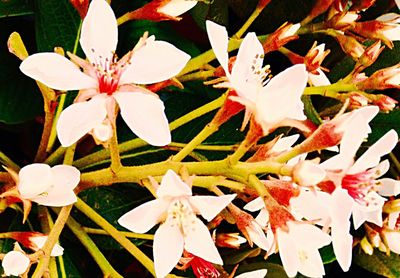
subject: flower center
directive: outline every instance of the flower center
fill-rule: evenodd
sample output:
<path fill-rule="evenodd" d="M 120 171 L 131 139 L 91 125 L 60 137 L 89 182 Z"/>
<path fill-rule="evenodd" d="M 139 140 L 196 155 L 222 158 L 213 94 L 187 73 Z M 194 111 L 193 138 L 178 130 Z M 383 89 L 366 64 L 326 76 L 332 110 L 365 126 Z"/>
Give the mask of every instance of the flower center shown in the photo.
<path fill-rule="evenodd" d="M 378 183 L 374 178 L 381 176 L 380 170 L 376 169 L 371 169 L 366 171 L 355 174 L 349 174 L 344 176 L 342 180 L 342 187 L 347 190 L 349 195 L 356 201 L 361 204 L 366 206 L 370 206 L 375 204 L 377 200 L 373 196 L 375 195 L 369 193 L 375 192 L 375 187 Z"/>
<path fill-rule="evenodd" d="M 270 72 L 270 66 L 268 65 L 262 67 L 264 56 L 264 54 L 261 55 L 257 54 L 252 62 L 251 70 L 249 73 L 246 77 L 246 82 L 254 83 L 259 84 L 260 87 L 263 87 L 269 82 L 270 78 L 267 78 Z"/>
<path fill-rule="evenodd" d="M 99 93 L 106 93 L 107 95 L 111 95 L 117 90 L 122 71 L 122 67 L 117 62 L 117 57 L 113 52 L 112 58 L 99 56 L 97 60 L 92 64 L 96 71 L 96 75 L 98 80 L 99 88 Z"/>
<path fill-rule="evenodd" d="M 177 199 L 169 206 L 167 214 L 168 214 L 166 222 L 167 222 L 174 226 L 177 225 L 180 229 L 183 235 L 184 235 L 192 229 L 193 229 L 195 224 L 196 216 L 187 200 L 185 199 Z"/>

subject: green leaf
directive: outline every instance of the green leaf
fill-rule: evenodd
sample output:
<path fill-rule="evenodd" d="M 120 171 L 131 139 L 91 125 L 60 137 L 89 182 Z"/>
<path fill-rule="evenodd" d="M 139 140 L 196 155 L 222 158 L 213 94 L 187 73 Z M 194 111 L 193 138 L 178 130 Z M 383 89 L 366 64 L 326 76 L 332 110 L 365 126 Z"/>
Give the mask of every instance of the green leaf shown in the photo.
<path fill-rule="evenodd" d="M 4 24 L 0 26 L 0 45 L 4 46 L 0 48 L 0 122 L 8 124 L 18 124 L 32 119 L 42 111 L 43 103 L 42 97 L 33 80 L 28 78 L 19 70 L 20 60 L 16 57 L 8 52 L 7 45 L 8 36 L 14 31 L 22 28 L 22 26 L 16 26 L 16 18 L 12 19 L 2 19 L 7 23 L 14 23 L 14 25 L 8 24 Z M 22 31 L 31 31 L 32 28 L 27 27 Z M 21 22 L 21 24 L 26 24 L 26 22 Z"/>
<path fill-rule="evenodd" d="M 372 144 L 372 143 L 376 141 L 380 138 L 390 130 L 393 129 L 399 134 L 400 134 L 400 109 L 395 109 L 395 110 L 387 114 L 383 113 L 378 114 L 371 122 L 372 132 L 369 136 L 368 138 L 368 142 Z"/>
<path fill-rule="evenodd" d="M 64 0 L 63 1 L 57 0 L 36 0 L 35 11 L 36 19 L 35 17 L 36 37 L 38 51 L 53 51 L 55 47 L 63 47 L 65 51 L 73 51 L 75 42 L 76 40 L 80 22 L 80 17 L 76 11 L 68 1 Z"/>
<path fill-rule="evenodd" d="M 0 10 L 0 18 L 28 15 L 33 14 L 32 4 L 31 1 L 25 0 L 3 0 L 1 1 Z"/>
<path fill-rule="evenodd" d="M 227 26 L 229 18 L 228 9 L 228 2 L 225 0 L 215 0 L 210 3 L 200 2 L 191 10 L 191 14 L 198 26 L 205 30 L 205 21 L 210 20 L 222 25 Z"/>
<path fill-rule="evenodd" d="M 383 253 L 375 249 L 373 255 L 368 255 L 361 251 L 355 255 L 353 260 L 356 264 L 369 271 L 386 277 L 400 277 L 400 256 L 396 254 L 392 253 L 388 256 L 384 253 Z"/>

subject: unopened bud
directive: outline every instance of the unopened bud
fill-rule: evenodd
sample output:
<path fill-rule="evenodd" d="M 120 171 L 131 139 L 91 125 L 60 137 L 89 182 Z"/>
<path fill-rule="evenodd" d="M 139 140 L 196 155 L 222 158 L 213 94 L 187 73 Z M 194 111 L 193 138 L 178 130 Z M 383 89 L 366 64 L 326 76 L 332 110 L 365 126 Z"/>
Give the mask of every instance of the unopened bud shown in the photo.
<path fill-rule="evenodd" d="M 386 95 L 380 94 L 378 96 L 377 94 L 375 98 L 372 102 L 373 104 L 378 106 L 382 112 L 386 112 L 386 113 L 391 111 L 395 108 L 398 101 Z"/>
<path fill-rule="evenodd" d="M 362 237 L 364 238 L 360 241 L 360 245 L 362 249 L 366 254 L 371 255 L 373 254 L 373 249 L 374 249 L 372 245 L 370 243 L 366 237 Z"/>
<path fill-rule="evenodd" d="M 335 35 L 335 39 L 337 40 L 341 47 L 344 52 L 349 55 L 355 60 L 357 60 L 361 57 L 364 52 L 364 48 L 362 44 L 361 44 L 353 37 L 345 35 L 339 33 Z"/>
<path fill-rule="evenodd" d="M 338 30 L 344 30 L 354 25 L 356 20 L 360 17 L 358 14 L 354 12 L 342 12 L 334 15 L 326 24 L 331 28 Z"/>
<path fill-rule="evenodd" d="M 269 36 L 263 44 L 264 52 L 266 53 L 271 52 L 277 50 L 289 42 L 298 38 L 297 34 L 296 33 L 300 27 L 301 27 L 299 23 L 295 24 L 290 23 L 286 22 L 274 32 Z"/>
<path fill-rule="evenodd" d="M 333 4 L 335 0 L 317 0 L 314 5 L 308 16 L 303 20 L 301 24 L 304 25 L 309 22 L 313 20 L 316 17 L 327 11 L 332 4 Z"/>
<path fill-rule="evenodd" d="M 352 11 L 363 11 L 367 9 L 372 6 L 375 2 L 377 0 L 360 0 L 356 1 L 352 1 L 352 5 L 350 9 Z"/>
<path fill-rule="evenodd" d="M 308 72 L 315 74 L 319 74 L 318 69 L 320 68 L 323 61 L 328 54 L 329 54 L 330 50 L 325 50 L 325 44 L 321 44 L 317 46 L 315 42 L 304 58 L 304 63 L 306 66 Z"/>
<path fill-rule="evenodd" d="M 83 19 L 84 19 L 87 13 L 89 5 L 89 1 L 87 0 L 70 0 L 70 2 L 72 5 L 78 12 L 82 20 Z"/>
<path fill-rule="evenodd" d="M 357 83 L 357 87 L 363 90 L 373 89 L 376 90 L 382 90 L 392 88 L 400 89 L 400 64 L 379 70 L 373 73 L 370 77 L 363 81 L 359 83 Z"/>
<path fill-rule="evenodd" d="M 384 49 L 384 46 L 381 47 L 381 41 L 378 40 L 372 45 L 366 49 L 357 62 L 356 69 L 357 67 L 359 72 L 360 70 L 368 67 L 374 63 Z"/>
<path fill-rule="evenodd" d="M 246 242 L 246 239 L 240 236 L 239 233 L 218 233 L 215 238 L 215 242 L 218 247 L 222 247 L 238 249 L 239 248 L 241 244 Z"/>

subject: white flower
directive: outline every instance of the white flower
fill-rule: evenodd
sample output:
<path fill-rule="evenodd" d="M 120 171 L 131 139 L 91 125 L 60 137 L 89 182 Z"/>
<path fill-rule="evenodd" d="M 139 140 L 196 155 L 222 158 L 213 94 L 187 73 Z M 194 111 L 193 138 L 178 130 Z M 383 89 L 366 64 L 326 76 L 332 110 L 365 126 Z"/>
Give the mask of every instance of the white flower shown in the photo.
<path fill-rule="evenodd" d="M 196 218 L 196 214 L 200 214 L 208 221 L 210 221 L 235 198 L 235 194 L 222 196 L 218 197 L 214 196 L 193 196 L 190 187 L 180 179 L 180 178 L 174 171 L 169 170 L 163 178 L 161 184 L 156 193 L 157 199 L 143 204 L 122 216 L 118 221 L 122 226 L 134 232 L 141 233 L 145 233 L 158 223 L 162 223 L 157 230 L 154 237 L 153 252 L 156 273 L 157 277 L 164 277 L 173 269 L 180 259 L 184 249 L 192 254 L 212 263 L 218 264 L 222 265 L 222 260 L 207 228 L 200 219 Z"/>
<path fill-rule="evenodd" d="M 290 221 L 287 222 L 288 232 L 284 231 L 280 228 L 277 228 L 276 235 L 279 251 L 283 266 L 288 276 L 293 277 L 299 272 L 304 275 L 310 277 L 320 277 L 325 274 L 322 260 L 319 253 L 318 249 L 329 244 L 331 240 L 330 236 L 323 232 L 318 228 L 310 224 L 300 223 Z"/>
<path fill-rule="evenodd" d="M 54 206 L 59 207 L 69 205 L 75 203 L 77 200 L 76 196 L 73 190 L 78 184 L 80 180 L 80 172 L 75 167 L 66 165 L 58 165 L 51 168 L 51 167 L 46 164 L 41 164 L 37 163 L 28 165 L 22 168 L 18 174 L 19 180 L 17 184 L 17 188 L 20 194 L 21 198 L 30 200 L 46 206 Z"/>
<path fill-rule="evenodd" d="M 156 41 L 154 36 L 141 40 L 137 48 L 125 56 L 118 62 L 115 55 L 118 37 L 117 22 L 111 7 L 103 0 L 92 0 L 87 15 L 83 21 L 80 42 L 82 48 L 89 62 L 83 60 L 70 53 L 72 60 L 83 68 L 83 72 L 73 63 L 64 57 L 54 53 L 40 53 L 32 55 L 22 62 L 20 68 L 23 73 L 43 83 L 47 86 L 59 90 L 81 90 L 75 104 L 68 107 L 61 114 L 57 124 L 58 137 L 63 146 L 70 146 L 95 128 L 94 135 L 98 133 L 99 126 L 109 121 L 114 122 L 116 102 L 120 108 L 122 117 L 133 132 L 139 137 L 153 145 L 162 146 L 170 143 L 171 137 L 167 119 L 164 112 L 164 105 L 157 95 L 139 86 L 132 84 L 148 84 L 155 83 L 169 79 L 179 73 L 191 57 L 165 41 Z M 111 132 L 106 132 L 99 139 L 104 140 L 111 136 Z"/>
<path fill-rule="evenodd" d="M 264 49 L 254 33 L 248 33 L 241 44 L 238 54 L 231 71 L 229 71 L 228 62 L 228 36 L 226 28 L 210 21 L 206 22 L 207 31 L 212 48 L 217 58 L 224 70 L 228 81 L 217 85 L 219 87 L 229 87 L 236 91 L 238 96 L 231 96 L 231 99 L 240 103 L 246 106 L 246 114 L 244 122 L 246 124 L 252 113 L 263 129 L 265 134 L 277 127 L 284 124 L 285 119 L 305 120 L 306 118 L 303 112 L 303 104 L 300 98 L 306 86 L 308 75 L 304 65 L 296 65 L 289 68 L 279 74 L 270 80 L 266 80 L 267 76 L 267 67 L 263 67 Z"/>
<path fill-rule="evenodd" d="M 6 254 L 5 255 L 2 262 L 2 266 L 4 270 L 5 275 L 8 276 L 18 276 L 26 272 L 30 264 L 30 259 L 23 253 L 19 251 L 11 251 Z"/>
<path fill-rule="evenodd" d="M 172 17 L 176 17 L 184 13 L 192 8 L 196 5 L 198 1 L 190 0 L 170 0 L 169 2 L 158 9 L 158 12 L 168 15 Z"/>

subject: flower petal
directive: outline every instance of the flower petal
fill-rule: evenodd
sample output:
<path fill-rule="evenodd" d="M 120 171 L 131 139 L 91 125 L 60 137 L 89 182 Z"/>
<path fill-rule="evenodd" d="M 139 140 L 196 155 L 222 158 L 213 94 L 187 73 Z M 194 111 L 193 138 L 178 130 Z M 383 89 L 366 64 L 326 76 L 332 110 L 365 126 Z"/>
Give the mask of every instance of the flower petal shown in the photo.
<path fill-rule="evenodd" d="M 269 252 L 273 243 L 273 238 L 267 238 L 265 233 L 264 231 L 258 222 L 254 220 L 246 227 L 246 232 L 247 232 L 252 243 L 253 243 L 262 249 L 268 252 Z"/>
<path fill-rule="evenodd" d="M 206 22 L 206 27 L 209 40 L 216 57 L 219 62 L 223 68 L 227 77 L 230 75 L 228 68 L 228 35 L 227 31 L 225 27 L 208 20 Z"/>
<path fill-rule="evenodd" d="M 398 140 L 398 136 L 395 130 L 390 130 L 366 151 L 354 164 L 349 170 L 348 173 L 351 174 L 357 173 L 373 167 L 379 164 L 381 157 L 387 154 L 392 151 L 392 150 L 396 145 Z"/>
<path fill-rule="evenodd" d="M 172 225 L 166 222 L 159 227 L 156 232 L 154 236 L 153 250 L 154 264 L 155 269 L 156 273 L 156 277 L 164 277 L 171 272 L 178 262 L 182 255 L 184 247 L 184 240 L 179 228 L 177 225 Z"/>
<path fill-rule="evenodd" d="M 192 0 L 171 0 L 165 5 L 159 8 L 158 7 L 158 12 L 166 14 L 170 16 L 175 17 L 179 16 L 194 7 L 197 3 L 197 1 Z"/>
<path fill-rule="evenodd" d="M 319 73 L 318 75 L 316 74 L 309 73 L 309 79 L 310 83 L 314 86 L 326 86 L 331 85 L 331 83 L 325 73 L 319 68 L 317 70 L 318 74 Z"/>
<path fill-rule="evenodd" d="M 75 103 L 66 108 L 61 114 L 59 119 L 57 123 L 57 134 L 62 146 L 67 147 L 75 143 L 76 142 L 87 133 L 102 122 L 106 117 L 107 113 L 106 106 L 106 101 L 105 97 L 101 96 L 97 96 L 86 102 Z"/>
<path fill-rule="evenodd" d="M 107 59 L 111 60 L 116 49 L 118 38 L 117 20 L 116 19 L 113 11 L 108 3 L 103 0 L 92 0 L 89 7 L 87 14 L 82 23 L 82 29 L 80 39 L 80 43 L 82 48 L 90 62 L 94 63 Z"/>
<path fill-rule="evenodd" d="M 193 196 L 189 197 L 189 201 L 192 206 L 208 221 L 210 221 L 228 205 L 236 196 L 236 194 L 229 194 L 231 195 L 217 196 Z"/>
<path fill-rule="evenodd" d="M 298 271 L 302 274 L 308 277 L 321 277 L 325 274 L 323 262 L 321 258 L 320 254 L 317 249 L 305 249 L 307 250 L 302 250 L 302 254 L 304 257 L 304 259 L 300 260 L 299 268 Z"/>
<path fill-rule="evenodd" d="M 351 235 L 348 230 L 346 231 L 341 230 L 336 228 L 333 226 L 331 231 L 332 243 L 333 249 L 337 260 L 343 271 L 348 271 L 350 267 L 352 259 L 352 251 L 353 239 Z"/>
<path fill-rule="evenodd" d="M 263 278 L 265 277 L 267 273 L 267 269 L 260 269 L 258 270 L 251 271 L 244 273 L 240 274 L 240 275 L 235 276 L 235 278 Z"/>
<path fill-rule="evenodd" d="M 306 118 L 303 111 L 303 105 L 300 98 L 307 84 L 308 73 L 307 73 L 304 65 L 300 64 L 299 65 L 295 65 L 276 75 L 262 90 L 256 103 L 257 116 L 258 116 L 260 120 L 268 124 L 275 124 L 287 118 L 302 120 Z M 289 79 L 292 82 L 288 82 Z"/>
<path fill-rule="evenodd" d="M 299 134 L 294 134 L 294 135 L 283 137 L 278 140 L 273 146 L 270 151 L 270 152 L 274 153 L 274 152 L 278 153 L 284 151 L 289 150 L 293 144 L 297 141 L 300 136 Z"/>
<path fill-rule="evenodd" d="M 331 243 L 331 239 L 329 235 L 320 229 L 315 226 L 311 224 L 303 223 L 299 223 L 291 221 L 287 223 L 289 228 L 289 232 L 296 240 L 296 244 L 299 248 L 297 249 L 318 249 Z"/>
<path fill-rule="evenodd" d="M 380 182 L 380 185 L 377 190 L 380 195 L 389 197 L 390 196 L 395 196 L 399 194 L 400 194 L 400 181 L 388 178 L 384 178 L 377 181 Z"/>
<path fill-rule="evenodd" d="M 29 199 L 43 193 L 52 185 L 53 181 L 53 175 L 50 167 L 46 164 L 34 163 L 36 164 L 31 164 L 24 167 L 20 170 L 19 175 L 18 190 L 23 198 Z"/>
<path fill-rule="evenodd" d="M 264 228 L 265 227 L 268 225 L 269 219 L 269 214 L 266 208 L 262 208 L 264 209 L 261 209 L 258 215 L 256 216 L 255 221 L 260 224 L 260 226 Z"/>
<path fill-rule="evenodd" d="M 169 197 L 191 196 L 192 195 L 192 191 L 189 185 L 182 181 L 180 177 L 172 170 L 168 170 L 162 179 L 161 184 L 156 193 L 158 198 Z"/>
<path fill-rule="evenodd" d="M 147 202 L 137 207 L 121 216 L 118 220 L 119 224 L 127 229 L 136 233 L 145 233 L 149 231 L 153 227 L 162 220 L 162 214 L 167 211 L 169 203 L 161 199 L 156 199 Z"/>
<path fill-rule="evenodd" d="M 400 232 L 398 231 L 385 231 L 384 234 L 386 241 L 390 250 L 395 253 L 398 254 L 400 254 Z"/>
<path fill-rule="evenodd" d="M 21 274 L 25 273 L 30 264 L 30 259 L 26 255 L 19 251 L 11 251 L 6 254 L 5 255 L 2 261 L 2 265 L 4 272 L 6 276 L 18 276 Z"/>
<path fill-rule="evenodd" d="M 43 247 L 48 237 L 49 236 L 32 236 L 31 238 L 30 236 L 30 241 L 31 241 L 36 245 L 38 249 L 34 251 L 37 251 Z M 62 247 L 57 243 L 56 243 L 53 248 L 51 254 L 51 256 L 56 257 L 54 256 L 59 256 L 63 255 L 63 252 L 64 248 Z"/>
<path fill-rule="evenodd" d="M 171 142 L 171 136 L 169 128 L 168 121 L 164 112 L 164 103 L 155 95 L 138 92 L 119 92 L 113 95 L 121 110 L 121 115 L 128 126 L 137 136 L 150 144 L 156 146 L 165 146 Z"/>
<path fill-rule="evenodd" d="M 31 198 L 29 199 L 31 200 L 45 206 L 61 207 L 73 204 L 77 201 L 77 198 L 73 190 L 69 188 L 65 188 L 60 184 L 53 184 L 49 189 L 41 194 Z"/>
<path fill-rule="evenodd" d="M 260 197 L 258 197 L 249 202 L 243 207 L 244 209 L 252 212 L 257 211 L 261 209 L 265 208 L 265 204 L 262 198 Z"/>
<path fill-rule="evenodd" d="M 280 257 L 286 274 L 290 277 L 294 277 L 297 273 L 300 266 L 297 247 L 295 241 L 290 237 L 289 233 L 285 232 L 278 228 L 276 234 Z"/>
<path fill-rule="evenodd" d="M 20 70 L 26 75 L 40 82 L 53 89 L 66 91 L 69 90 L 77 90 L 97 87 L 97 81 L 80 71 L 80 69 L 72 62 L 63 56 L 55 53 L 37 53 L 28 57 L 21 63 Z"/>
<path fill-rule="evenodd" d="M 222 259 L 219 254 L 217 249 L 212 239 L 208 229 L 203 223 L 197 218 L 192 221 L 194 222 L 188 229 L 185 233 L 185 250 L 186 250 L 194 255 L 212 263 L 222 265 L 223 263 Z"/>
<path fill-rule="evenodd" d="M 189 60 L 190 56 L 169 43 L 164 41 L 156 41 L 153 39 L 149 38 L 144 45 L 134 52 L 130 61 L 130 64 L 123 73 L 120 80 L 120 84 L 127 84 L 131 83 L 140 84 L 151 84 L 167 80 L 177 75 L 184 67 Z"/>
<path fill-rule="evenodd" d="M 53 183 L 60 187 L 64 187 L 63 188 L 72 190 L 77 186 L 80 181 L 80 171 L 76 168 L 72 166 L 66 165 L 57 165 L 51 168 L 51 170 L 53 174 Z"/>

